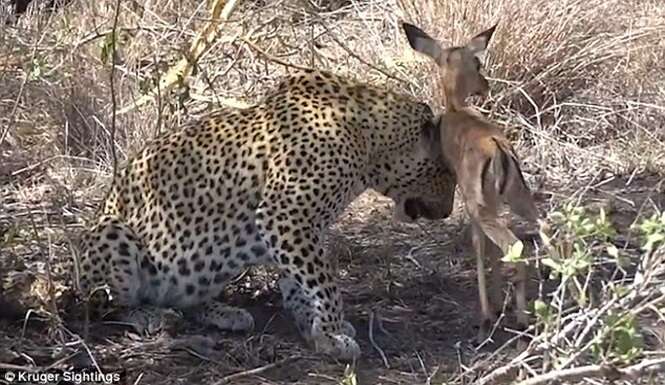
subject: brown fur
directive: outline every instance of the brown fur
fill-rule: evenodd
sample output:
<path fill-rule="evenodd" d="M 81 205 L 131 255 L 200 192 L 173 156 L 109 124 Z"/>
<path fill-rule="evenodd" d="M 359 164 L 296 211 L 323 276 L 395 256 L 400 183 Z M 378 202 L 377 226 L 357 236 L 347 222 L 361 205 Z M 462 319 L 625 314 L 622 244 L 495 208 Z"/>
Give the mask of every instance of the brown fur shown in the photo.
<path fill-rule="evenodd" d="M 504 278 L 499 275 L 499 256 L 486 252 L 487 237 L 505 255 L 518 240 L 506 224 L 499 219 L 499 208 L 506 203 L 513 212 L 530 221 L 537 221 L 539 216 L 531 194 L 522 174 L 519 160 L 512 146 L 497 126 L 466 105 L 465 99 L 472 94 L 487 95 L 490 86 L 480 72 L 480 61 L 478 57 L 485 49 L 495 27 L 477 35 L 465 46 L 442 49 L 436 41 L 415 26 L 405 24 L 404 28 L 410 43 L 414 49 L 433 58 L 441 69 L 447 112 L 440 117 L 436 131 L 425 135 L 436 143 L 428 146 L 431 151 L 436 151 L 456 174 L 457 182 L 472 223 L 472 238 L 477 260 L 479 291 L 483 321 L 481 328 L 481 338 L 485 337 L 495 318 L 495 311 L 501 308 L 495 296 L 500 290 L 496 285 Z M 519 327 L 526 328 L 528 320 L 526 314 L 526 266 L 519 262 L 516 267 L 516 308 Z M 490 304 L 486 285 L 484 261 L 486 254 L 489 254 L 493 272 L 492 293 L 494 297 Z"/>

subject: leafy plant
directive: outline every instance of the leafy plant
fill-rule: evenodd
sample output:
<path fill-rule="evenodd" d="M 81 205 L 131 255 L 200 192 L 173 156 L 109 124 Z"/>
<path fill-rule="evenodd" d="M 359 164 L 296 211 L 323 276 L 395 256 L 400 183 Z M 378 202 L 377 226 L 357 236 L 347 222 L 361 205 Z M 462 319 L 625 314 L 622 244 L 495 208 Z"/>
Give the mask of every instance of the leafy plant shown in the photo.
<path fill-rule="evenodd" d="M 603 327 L 598 332 L 598 336 L 592 347 L 592 353 L 596 362 L 630 363 L 641 355 L 643 348 L 643 341 L 642 336 L 639 332 L 636 320 L 634 316 L 627 312 L 609 313 L 605 318 Z"/>
<path fill-rule="evenodd" d="M 653 214 L 650 218 L 643 220 L 641 224 L 632 227 L 640 231 L 645 239 L 645 243 L 642 247 L 643 250 L 649 253 L 659 246 L 665 244 L 665 210 L 664 212 Z"/>
<path fill-rule="evenodd" d="M 346 365 L 343 377 L 340 382 L 340 385 L 357 385 L 357 378 L 355 372 L 355 371 L 351 366 L 347 365 Z"/>
<path fill-rule="evenodd" d="M 601 257 L 606 256 L 619 267 L 625 266 L 629 261 L 612 242 L 616 234 L 603 209 L 596 215 L 589 214 L 584 208 L 574 206 L 569 203 L 550 215 L 551 230 L 540 232 L 548 255 L 541 261 L 551 269 L 550 278 L 562 279 L 558 294 L 560 305 L 567 298 L 573 297 L 581 308 L 588 306 L 590 276 L 593 272 L 593 266 Z M 593 329 L 588 345 L 590 356 L 596 363 L 630 364 L 641 357 L 644 347 L 644 341 L 637 320 L 637 315 L 629 309 L 617 305 L 608 309 L 598 320 L 598 327 Z M 647 253 L 641 257 L 643 262 L 656 249 L 665 245 L 665 214 L 658 213 L 633 226 L 640 234 L 643 240 L 641 249 Z M 541 300 L 536 300 L 533 307 L 534 314 L 547 330 L 555 330 L 561 328 L 556 324 L 561 320 L 563 307 L 554 306 Z M 618 304 L 620 299 L 629 294 L 631 285 L 618 282 L 605 282 L 603 293 L 607 301 L 611 298 Z M 558 361 L 568 366 L 570 356 L 562 353 L 553 358 L 554 367 Z"/>
<path fill-rule="evenodd" d="M 118 52 L 122 45 L 128 43 L 129 39 L 129 34 L 125 33 L 121 31 L 117 31 L 115 34 L 111 32 L 105 34 L 99 45 L 100 49 L 100 59 L 104 65 L 109 64 L 111 60 L 116 59 L 112 56 L 114 55 L 113 49 L 115 44 L 115 51 L 116 56 Z"/>
<path fill-rule="evenodd" d="M 550 256 L 542 259 L 542 263 L 551 269 L 550 278 L 560 278 L 567 280 L 585 273 L 594 262 L 597 249 L 599 245 L 603 245 L 610 255 L 613 254 L 618 256 L 618 251 L 614 245 L 608 242 L 616 233 L 602 208 L 597 216 L 589 215 L 583 207 L 576 206 L 568 202 L 561 210 L 552 212 L 549 216 L 555 230 L 554 234 L 550 236 L 541 231 L 541 236 Z"/>
<path fill-rule="evenodd" d="M 28 71 L 28 79 L 31 81 L 40 80 L 43 75 L 45 71 L 47 64 L 45 59 L 41 57 L 34 57 L 30 63 Z"/>

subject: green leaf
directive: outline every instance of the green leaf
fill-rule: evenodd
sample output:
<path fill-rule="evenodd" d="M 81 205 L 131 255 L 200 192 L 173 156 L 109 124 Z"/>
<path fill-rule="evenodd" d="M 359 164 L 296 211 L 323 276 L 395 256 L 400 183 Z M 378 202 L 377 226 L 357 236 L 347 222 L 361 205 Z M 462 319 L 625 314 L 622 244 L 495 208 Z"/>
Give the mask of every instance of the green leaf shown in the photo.
<path fill-rule="evenodd" d="M 549 216 L 552 222 L 559 223 L 563 222 L 565 219 L 565 215 L 562 213 L 558 211 L 551 213 L 550 216 Z"/>
<path fill-rule="evenodd" d="M 503 262 L 514 263 L 523 261 L 521 258 L 524 246 L 522 242 L 518 240 L 510 247 L 508 252 L 502 259 Z"/>
<path fill-rule="evenodd" d="M 347 364 L 346 368 L 345 369 L 343 377 L 341 381 L 341 385 L 357 385 L 357 380 L 355 371 Z"/>
<path fill-rule="evenodd" d="M 539 319 L 545 322 L 549 321 L 551 319 L 551 315 L 552 315 L 551 309 L 548 304 L 547 304 L 543 301 L 539 299 L 538 299 L 534 301 L 534 312 Z"/>
<path fill-rule="evenodd" d="M 605 223 L 606 221 L 606 214 L 604 208 L 601 207 L 600 209 L 599 218 L 599 223 Z"/>
<path fill-rule="evenodd" d="M 113 48 L 114 41 L 114 37 L 113 33 L 107 33 L 104 38 L 104 40 L 100 43 L 101 47 L 100 58 L 103 64 L 108 64 L 110 58 L 111 59 Z"/>
<path fill-rule="evenodd" d="M 665 234 L 661 233 L 652 233 L 647 236 L 646 242 L 644 246 L 643 245 L 643 250 L 649 251 L 653 249 L 654 245 L 661 242 L 665 239 Z"/>
<path fill-rule="evenodd" d="M 541 260 L 541 263 L 546 266 L 549 267 L 554 270 L 559 271 L 560 271 L 561 265 L 559 262 L 555 261 L 551 258 L 546 257 Z"/>

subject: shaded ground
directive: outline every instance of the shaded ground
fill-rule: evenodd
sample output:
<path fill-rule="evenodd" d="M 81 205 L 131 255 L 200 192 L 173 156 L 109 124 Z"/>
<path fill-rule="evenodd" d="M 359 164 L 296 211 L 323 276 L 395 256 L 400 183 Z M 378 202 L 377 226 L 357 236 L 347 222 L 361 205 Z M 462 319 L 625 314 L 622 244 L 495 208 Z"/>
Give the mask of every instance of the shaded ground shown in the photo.
<path fill-rule="evenodd" d="M 55 215 L 59 211 L 76 212 L 77 203 L 46 199 L 42 205 L 30 205 L 14 192 L 5 190 L 2 195 L 0 219 L 3 240 L 0 261 L 5 288 L 0 325 L 0 364 L 61 368 L 87 366 L 96 363 L 106 370 L 123 371 L 125 383 L 164 384 L 214 383 L 230 374 L 277 363 L 284 363 L 256 374 L 245 374 L 229 381 L 234 384 L 338 384 L 343 377 L 344 365 L 315 356 L 297 334 L 294 326 L 280 308 L 280 296 L 275 286 L 273 273 L 260 269 L 244 276 L 226 293 L 229 302 L 249 307 L 257 320 L 257 330 L 249 335 L 230 335 L 184 323 L 173 336 L 163 332 L 149 337 L 139 336 L 126 326 L 92 323 L 88 341 L 84 346 L 75 334 L 83 334 L 83 321 L 77 314 L 63 311 L 70 308 L 66 270 L 70 264 L 68 236 L 79 230 L 72 217 Z M 391 201 L 369 191 L 351 205 L 332 230 L 329 239 L 329 250 L 338 260 L 347 316 L 356 328 L 363 355 L 356 368 L 359 384 L 387 384 L 440 383 L 488 355 L 499 344 L 491 344 L 477 352 L 470 340 L 475 336 L 478 307 L 475 280 L 475 268 L 464 232 L 466 221 L 459 206 L 450 219 L 434 223 L 402 224 L 391 221 Z M 655 176 L 638 176 L 631 178 L 617 178 L 587 188 L 583 200 L 587 205 L 608 207 L 613 222 L 623 235 L 638 212 L 665 208 L 664 180 Z M 549 211 L 549 200 L 560 194 L 571 195 L 572 189 L 543 187 L 538 195 L 541 209 Z M 629 236 L 619 237 L 620 246 L 629 251 L 636 247 Z M 30 306 L 38 311 L 24 319 L 20 306 Z M 208 336 L 215 346 L 206 346 L 198 336 Z M 528 234 L 534 230 L 518 225 L 518 234 Z M 67 322 L 61 324 L 56 321 L 54 307 Z M 504 331 L 497 339 L 504 341 L 510 334 Z M 371 329 L 375 345 L 368 338 Z M 376 346 L 386 355 L 384 360 Z"/>

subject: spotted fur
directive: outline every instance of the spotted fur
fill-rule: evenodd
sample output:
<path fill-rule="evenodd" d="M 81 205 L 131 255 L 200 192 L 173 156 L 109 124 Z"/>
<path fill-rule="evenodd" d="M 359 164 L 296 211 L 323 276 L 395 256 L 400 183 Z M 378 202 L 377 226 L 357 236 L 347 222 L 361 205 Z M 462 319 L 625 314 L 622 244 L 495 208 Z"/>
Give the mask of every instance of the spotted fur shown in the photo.
<path fill-rule="evenodd" d="M 342 304 L 333 266 L 324 256 L 321 240 L 326 229 L 355 197 L 370 187 L 394 199 L 397 219 L 411 220 L 417 217 L 442 218 L 451 214 L 455 178 L 426 151 L 419 151 L 424 127 L 433 120 L 431 108 L 408 97 L 365 84 L 358 84 L 329 73 L 312 71 L 290 76 L 259 104 L 247 109 L 221 109 L 153 140 L 120 170 L 95 225 L 84 235 L 81 256 L 81 283 L 84 293 L 101 284 L 109 284 L 114 300 L 123 306 L 136 307 L 142 304 L 193 310 L 200 321 L 225 329 L 248 330 L 254 325 L 250 313 L 215 302 L 225 284 L 251 264 L 275 264 L 283 273 L 280 282 L 285 308 L 291 311 L 303 336 L 314 342 L 317 349 L 343 359 L 358 357 L 360 350 L 353 338 L 353 328 L 342 319 Z"/>

